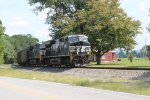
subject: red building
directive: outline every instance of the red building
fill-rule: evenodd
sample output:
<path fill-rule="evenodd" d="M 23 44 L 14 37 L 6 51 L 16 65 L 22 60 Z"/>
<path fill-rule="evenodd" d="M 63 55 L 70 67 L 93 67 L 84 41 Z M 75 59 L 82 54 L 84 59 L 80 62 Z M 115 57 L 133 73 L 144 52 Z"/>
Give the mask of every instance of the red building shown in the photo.
<path fill-rule="evenodd" d="M 101 62 L 112 62 L 117 61 L 117 55 L 116 51 L 110 51 L 106 53 L 101 57 Z M 96 56 L 93 55 L 93 61 L 96 61 Z"/>
<path fill-rule="evenodd" d="M 117 55 L 116 51 L 110 51 L 106 53 L 101 57 L 101 61 L 104 62 L 112 62 L 117 61 Z"/>

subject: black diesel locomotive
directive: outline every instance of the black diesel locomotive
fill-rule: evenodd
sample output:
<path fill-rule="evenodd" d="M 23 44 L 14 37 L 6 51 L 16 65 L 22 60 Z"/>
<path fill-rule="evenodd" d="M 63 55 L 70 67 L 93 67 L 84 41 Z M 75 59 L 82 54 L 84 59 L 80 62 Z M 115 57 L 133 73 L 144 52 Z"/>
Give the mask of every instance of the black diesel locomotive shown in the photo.
<path fill-rule="evenodd" d="M 68 66 L 73 67 L 71 66 L 82 67 L 87 67 L 90 62 L 91 47 L 89 42 L 88 41 L 88 37 L 84 35 L 68 35 L 70 36 L 66 36 L 59 39 L 47 41 L 47 42 L 41 44 L 37 44 L 28 48 L 17 53 L 17 58 L 18 64 L 23 65 L 38 66 L 42 65 L 47 66 L 60 66 L 65 65 L 63 66 Z"/>

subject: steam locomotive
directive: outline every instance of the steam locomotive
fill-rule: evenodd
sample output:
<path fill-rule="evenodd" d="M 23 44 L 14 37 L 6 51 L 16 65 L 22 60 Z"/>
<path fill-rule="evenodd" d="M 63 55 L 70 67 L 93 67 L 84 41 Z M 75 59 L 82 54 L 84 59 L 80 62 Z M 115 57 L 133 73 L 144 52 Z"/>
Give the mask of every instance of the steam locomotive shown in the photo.
<path fill-rule="evenodd" d="M 43 65 L 46 66 L 59 66 L 82 67 L 86 67 L 90 63 L 91 47 L 89 42 L 88 41 L 88 37 L 84 35 L 68 35 L 70 36 L 65 36 L 59 39 L 54 40 L 50 40 L 46 42 L 41 44 L 37 44 L 28 48 L 17 53 L 17 61 L 19 65 L 39 66 Z"/>

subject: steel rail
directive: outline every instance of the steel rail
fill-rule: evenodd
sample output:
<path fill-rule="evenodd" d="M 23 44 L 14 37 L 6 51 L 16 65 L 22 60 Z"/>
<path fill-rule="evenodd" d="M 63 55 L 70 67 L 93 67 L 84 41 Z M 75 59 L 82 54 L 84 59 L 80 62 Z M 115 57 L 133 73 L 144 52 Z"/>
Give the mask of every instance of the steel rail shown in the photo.
<path fill-rule="evenodd" d="M 72 67 L 74 66 L 68 67 L 66 67 L 62 66 L 64 67 L 57 66 L 53 67 L 55 66 L 18 66 L 18 68 L 21 67 L 30 67 L 28 68 L 33 67 L 37 68 L 35 67 L 47 68 L 57 68 L 64 69 L 62 68 L 67 69 L 71 69 L 75 68 L 82 69 L 98 69 L 96 70 L 100 69 L 104 69 L 117 70 L 150 70 L 150 66 L 149 68 L 147 67 L 148 68 L 144 67 L 91 67 L 93 66 L 89 67 Z M 17 67 L 17 66 L 16 65 L 16 67 Z"/>

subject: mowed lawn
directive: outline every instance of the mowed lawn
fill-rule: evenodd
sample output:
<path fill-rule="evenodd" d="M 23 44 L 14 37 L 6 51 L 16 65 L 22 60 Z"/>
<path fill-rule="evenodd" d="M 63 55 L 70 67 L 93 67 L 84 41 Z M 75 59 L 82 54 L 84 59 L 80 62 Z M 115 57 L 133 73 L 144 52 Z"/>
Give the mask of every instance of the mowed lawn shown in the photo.
<path fill-rule="evenodd" d="M 113 62 L 102 63 L 101 65 L 96 65 L 96 62 L 91 62 L 90 68 L 91 66 L 94 67 L 139 67 L 144 68 L 142 67 L 146 68 L 150 68 L 150 61 L 149 60 L 145 58 L 146 59 L 142 58 L 134 58 L 132 63 L 126 58 L 121 58 L 121 61 Z"/>

